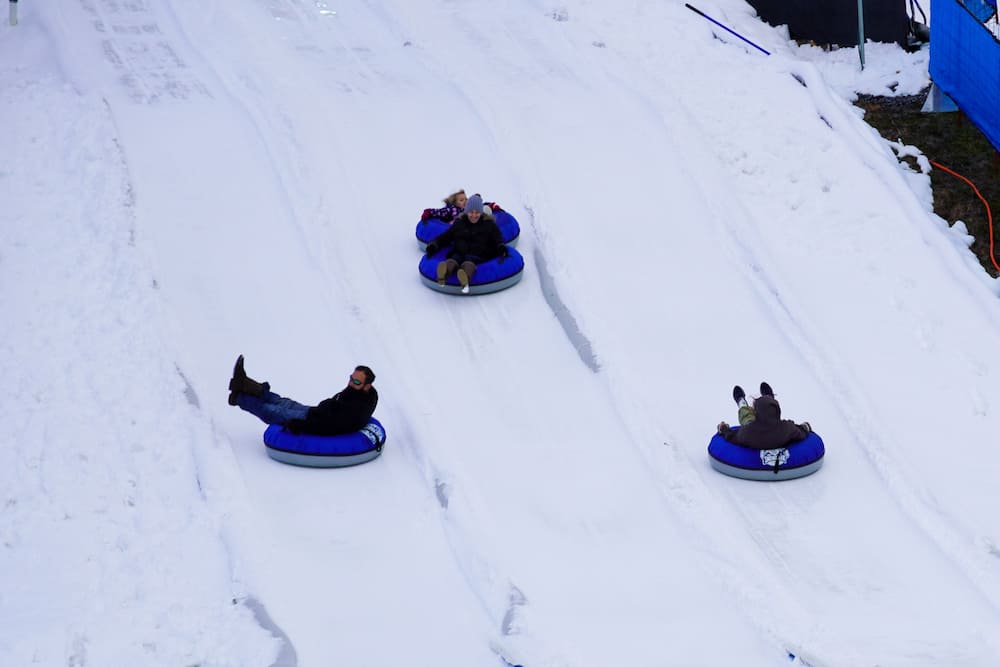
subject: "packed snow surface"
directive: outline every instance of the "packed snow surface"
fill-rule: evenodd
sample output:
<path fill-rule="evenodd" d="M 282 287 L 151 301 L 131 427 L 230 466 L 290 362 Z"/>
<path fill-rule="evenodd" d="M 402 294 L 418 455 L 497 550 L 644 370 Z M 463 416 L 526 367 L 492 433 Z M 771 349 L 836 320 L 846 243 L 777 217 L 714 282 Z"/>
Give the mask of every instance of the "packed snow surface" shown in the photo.
<path fill-rule="evenodd" d="M 1000 663 L 1000 447 L 998 287 L 968 252 L 966 228 L 933 215 L 927 155 L 880 138 L 850 103 L 857 93 L 916 94 L 927 85 L 927 52 L 869 43 L 863 72 L 855 49 L 827 52 L 793 43 L 737 0 L 717 0 L 698 8 L 770 51 L 768 57 L 674 1 L 489 0 L 38 0 L 20 3 L 20 25 L 0 27 L 0 404 L 7 421 L 0 447 L 0 664 L 87 667 L 569 666 L 758 665 L 992 666 Z M 249 375 L 302 402 L 315 403 L 342 389 L 356 363 L 373 367 L 389 443 L 375 462 L 338 471 L 287 467 L 265 456 L 261 422 L 225 402 L 232 363 L 243 352 Z M 479 297 L 446 296 L 421 285 L 413 230 L 420 212 L 460 186 L 498 202 L 521 222 L 525 278 L 510 290 Z M 810 477 L 774 484 L 732 479 L 711 470 L 705 448 L 719 421 L 735 422 L 734 383 L 754 394 L 761 379 L 775 387 L 786 418 L 809 421 L 827 444 L 825 467 Z M 896 154 L 918 155 L 911 169 Z"/>

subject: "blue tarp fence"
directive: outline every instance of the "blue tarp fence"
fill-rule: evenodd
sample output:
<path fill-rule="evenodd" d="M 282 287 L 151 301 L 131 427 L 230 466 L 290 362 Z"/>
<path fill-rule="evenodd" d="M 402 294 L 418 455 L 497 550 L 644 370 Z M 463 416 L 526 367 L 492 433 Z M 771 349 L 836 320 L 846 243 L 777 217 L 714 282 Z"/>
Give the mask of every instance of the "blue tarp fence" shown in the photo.
<path fill-rule="evenodd" d="M 996 149 L 1000 151 L 1000 40 L 996 35 L 996 18 L 995 0 L 931 0 L 932 31 L 930 43 L 929 73 L 935 84 L 953 100 L 966 115 L 983 133 Z"/>
<path fill-rule="evenodd" d="M 981 22 L 985 23 L 991 19 L 997 12 L 996 0 L 964 0 L 965 7 Z"/>

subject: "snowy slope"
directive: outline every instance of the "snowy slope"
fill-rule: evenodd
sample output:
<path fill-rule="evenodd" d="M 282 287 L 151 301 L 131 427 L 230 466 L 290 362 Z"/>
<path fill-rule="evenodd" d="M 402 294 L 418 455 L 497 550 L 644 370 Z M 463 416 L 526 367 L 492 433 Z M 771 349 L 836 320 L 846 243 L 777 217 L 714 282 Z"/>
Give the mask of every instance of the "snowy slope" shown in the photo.
<path fill-rule="evenodd" d="M 996 287 L 966 250 L 962 233 L 930 213 L 929 178 L 906 171 L 847 101 L 852 62 L 791 45 L 737 1 L 702 7 L 774 53 L 765 58 L 674 2 L 568 3 L 388 0 L 384 2 L 39 0 L 22 8 L 22 25 L 0 32 L 4 166 L 0 172 L 0 299 L 11 323 L 0 338 L 3 398 L 13 426 L 3 443 L 5 508 L 0 663 L 98 665 L 475 665 L 651 665 L 788 664 L 790 653 L 813 665 L 992 665 L 1000 658 L 1000 523 L 995 516 L 998 414 L 991 401 L 1000 316 Z M 260 445 L 261 423 L 225 403 L 225 385 L 238 352 L 252 376 L 301 401 L 318 401 L 340 388 L 357 362 L 375 368 L 390 445 L 373 464 L 340 471 L 298 469 L 271 462 Z M 416 277 L 415 214 L 458 186 L 496 200 L 520 219 L 527 276 L 516 288 L 483 298 L 455 298 L 428 291 Z M 828 443 L 827 464 L 817 476 L 775 485 L 726 479 L 708 468 L 704 447 L 719 420 L 733 421 L 732 383 L 754 389 L 763 378 L 774 384 L 788 418 L 810 421 Z M 926 81 L 926 58 L 871 44 L 868 68 L 852 87 L 915 93 Z"/>

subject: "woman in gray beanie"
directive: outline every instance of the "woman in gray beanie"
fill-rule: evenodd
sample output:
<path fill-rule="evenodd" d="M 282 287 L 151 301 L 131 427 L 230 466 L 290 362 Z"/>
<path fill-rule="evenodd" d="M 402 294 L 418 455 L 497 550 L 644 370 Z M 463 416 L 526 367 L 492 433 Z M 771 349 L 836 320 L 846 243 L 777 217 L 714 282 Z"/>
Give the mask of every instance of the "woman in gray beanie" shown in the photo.
<path fill-rule="evenodd" d="M 486 215 L 482 198 L 478 193 L 468 198 L 464 211 L 447 230 L 428 243 L 426 249 L 426 256 L 431 257 L 443 247 L 451 244 L 452 248 L 445 259 L 438 264 L 436 273 L 438 285 L 444 285 L 448 276 L 456 273 L 463 293 L 469 293 L 469 287 L 478 265 L 493 258 L 507 255 L 507 248 L 502 239 L 502 234 L 492 215 Z"/>

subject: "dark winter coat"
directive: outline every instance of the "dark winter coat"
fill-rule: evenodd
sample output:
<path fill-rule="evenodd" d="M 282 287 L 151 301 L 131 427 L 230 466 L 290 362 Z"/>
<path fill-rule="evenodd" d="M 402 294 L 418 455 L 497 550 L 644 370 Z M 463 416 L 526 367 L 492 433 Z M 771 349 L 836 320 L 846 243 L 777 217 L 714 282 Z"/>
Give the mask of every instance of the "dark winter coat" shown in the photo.
<path fill-rule="evenodd" d="M 471 256 L 477 257 L 483 261 L 499 256 L 506 251 L 501 232 L 494 218 L 487 215 L 482 215 L 477 223 L 470 223 L 466 213 L 462 213 L 448 229 L 431 241 L 428 245 L 441 248 L 451 244 L 452 250 L 447 257 L 464 258 Z"/>
<path fill-rule="evenodd" d="M 316 406 L 310 407 L 304 420 L 291 420 L 284 425 L 294 432 L 318 435 L 333 435 L 349 433 L 360 430 L 370 420 L 378 401 L 378 393 L 374 387 L 370 387 L 368 391 L 353 389 L 348 387 L 330 398 L 323 401 Z"/>
<path fill-rule="evenodd" d="M 728 441 L 754 449 L 770 449 L 779 448 L 804 439 L 808 436 L 808 432 L 790 420 L 781 420 L 780 404 L 773 398 L 769 396 L 762 396 L 754 401 L 754 410 L 756 417 L 752 422 L 735 430 L 724 428 L 722 432 L 723 437 Z"/>

